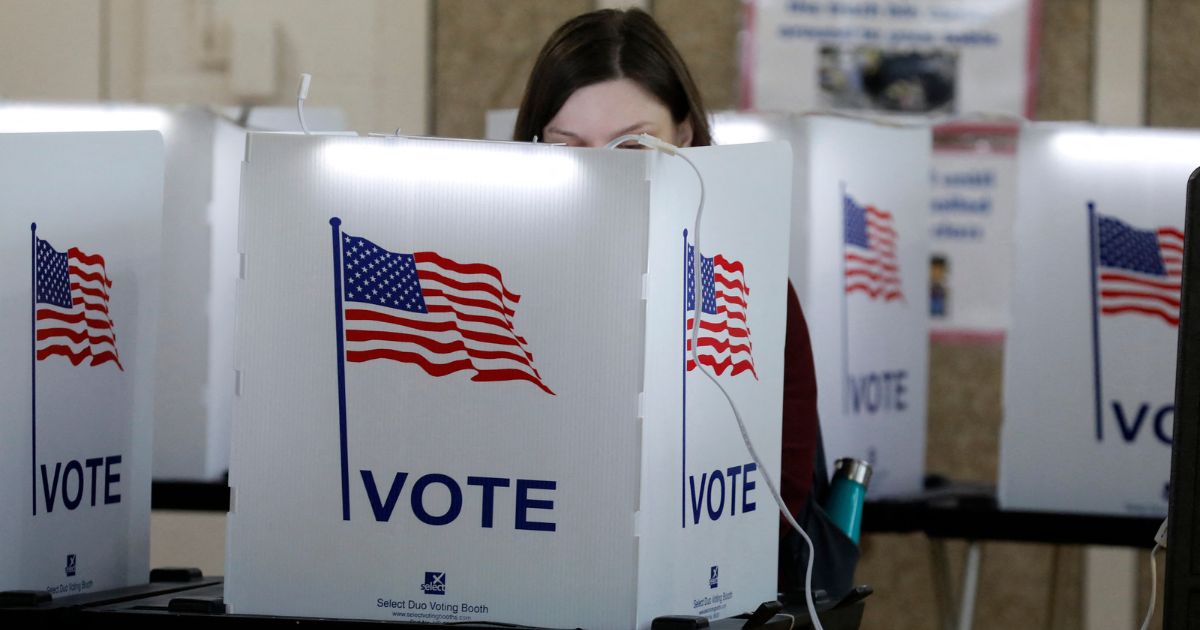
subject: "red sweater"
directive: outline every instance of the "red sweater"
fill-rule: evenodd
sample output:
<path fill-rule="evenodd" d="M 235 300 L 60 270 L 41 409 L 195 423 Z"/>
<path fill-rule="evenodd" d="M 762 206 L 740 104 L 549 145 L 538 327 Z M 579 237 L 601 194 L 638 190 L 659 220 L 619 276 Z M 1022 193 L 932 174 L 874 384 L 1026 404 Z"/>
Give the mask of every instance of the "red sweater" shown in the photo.
<path fill-rule="evenodd" d="M 812 488 L 818 422 L 816 375 L 809 332 L 796 292 L 789 282 L 787 302 L 784 359 L 781 472 L 780 493 L 793 515 L 799 514 Z M 781 515 L 781 535 L 790 528 Z"/>

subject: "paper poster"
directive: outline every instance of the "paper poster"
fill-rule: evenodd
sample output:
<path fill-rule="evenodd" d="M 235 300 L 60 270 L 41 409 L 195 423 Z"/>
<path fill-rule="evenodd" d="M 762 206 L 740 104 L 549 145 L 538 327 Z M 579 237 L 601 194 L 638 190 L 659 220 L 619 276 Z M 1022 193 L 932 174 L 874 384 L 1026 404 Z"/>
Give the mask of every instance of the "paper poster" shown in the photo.
<path fill-rule="evenodd" d="M 976 113 L 1023 115 L 1031 111 L 1036 51 L 1030 28 L 1038 14 L 1037 0 L 756 0 L 746 3 L 742 77 L 742 107 L 747 109 L 797 111 L 834 109 L 901 115 L 950 115 Z"/>
<path fill-rule="evenodd" d="M 935 338 L 1000 342 L 1009 325 L 1011 304 L 1011 272 L 1013 251 L 1012 224 L 1015 211 L 1016 177 L 1016 127 L 1007 125 L 953 124 L 935 129 L 932 162 L 930 214 L 929 307 L 931 335 Z"/>

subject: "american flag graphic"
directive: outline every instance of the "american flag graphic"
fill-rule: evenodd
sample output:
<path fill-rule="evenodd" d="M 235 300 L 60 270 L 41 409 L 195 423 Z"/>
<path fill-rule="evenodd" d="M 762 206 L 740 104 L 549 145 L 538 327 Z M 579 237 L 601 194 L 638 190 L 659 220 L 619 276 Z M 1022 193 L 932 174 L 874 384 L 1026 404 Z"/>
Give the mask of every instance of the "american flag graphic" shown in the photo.
<path fill-rule="evenodd" d="M 752 351 L 751 332 L 747 322 L 749 289 L 746 283 L 744 266 L 741 262 L 727 259 L 718 254 L 711 258 L 701 255 L 701 275 L 700 320 L 696 355 L 700 363 L 711 368 L 718 376 L 727 373 L 732 376 L 748 371 L 757 379 Z M 696 313 L 696 296 L 694 258 L 696 248 L 686 244 L 685 265 L 686 301 L 685 307 L 687 371 L 694 370 L 696 366 L 691 353 L 692 330 Z"/>
<path fill-rule="evenodd" d="M 861 292 L 873 299 L 888 302 L 903 299 L 899 266 L 896 254 L 898 234 L 894 226 L 893 215 L 872 205 L 861 206 L 850 196 L 843 193 L 845 262 L 845 294 Z"/>
<path fill-rule="evenodd" d="M 107 275 L 104 258 L 100 255 L 88 254 L 74 247 L 63 253 L 56 250 L 46 241 L 35 236 L 35 325 L 34 330 L 37 360 L 41 361 L 53 356 L 63 356 L 76 366 L 86 361 L 91 367 L 111 362 L 123 371 L 117 347 L 115 330 L 109 308 L 111 281 Z"/>
<path fill-rule="evenodd" d="M 490 264 L 460 263 L 433 252 L 399 253 L 386 250 L 367 239 L 341 233 L 346 359 L 351 364 L 375 360 L 388 360 L 417 365 L 431 376 L 440 377 L 462 371 L 471 372 L 471 380 L 482 382 L 524 380 L 553 395 L 535 367 L 526 339 L 516 333 L 513 322 L 520 297 L 505 286 L 501 272 Z"/>
<path fill-rule="evenodd" d="M 1097 275 L 1098 307 L 1101 315 L 1108 316 L 1134 314 L 1160 319 L 1175 328 L 1179 323 L 1184 233 L 1173 227 L 1160 227 L 1156 229 L 1137 229 L 1115 218 L 1096 214 L 1096 229 L 1098 245 Z"/>

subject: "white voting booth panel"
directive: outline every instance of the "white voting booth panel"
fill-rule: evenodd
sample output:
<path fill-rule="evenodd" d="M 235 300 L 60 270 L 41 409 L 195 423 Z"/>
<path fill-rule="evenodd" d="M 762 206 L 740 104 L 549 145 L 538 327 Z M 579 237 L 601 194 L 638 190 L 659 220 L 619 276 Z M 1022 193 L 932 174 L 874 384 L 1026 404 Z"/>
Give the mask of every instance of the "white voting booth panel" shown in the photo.
<path fill-rule="evenodd" d="M 718 143 L 759 142 L 769 139 L 788 139 L 792 143 L 795 159 L 789 276 L 804 309 L 811 337 L 819 391 L 818 404 L 825 448 L 830 466 L 839 457 L 856 457 L 870 462 L 874 470 L 868 493 L 873 498 L 910 494 L 922 490 L 926 417 L 928 310 L 928 212 L 930 193 L 931 138 L 929 128 L 901 127 L 826 116 L 774 114 L 720 113 L 714 119 L 714 135 Z"/>
<path fill-rule="evenodd" d="M 727 617 L 775 597 L 778 516 L 759 468 L 753 464 L 722 394 L 705 376 L 685 367 L 685 299 L 701 309 L 700 357 L 736 402 L 770 474 L 778 476 L 790 173 L 790 150 L 783 144 L 685 150 L 705 177 L 701 285 L 688 292 L 685 258 L 694 242 L 701 182 L 683 159 L 659 153 L 412 138 L 326 138 L 256 134 L 250 136 L 242 190 L 238 357 L 225 598 L 233 612 L 427 621 L 486 620 L 548 626 L 642 628 L 663 613 Z"/>
<path fill-rule="evenodd" d="M 245 148 L 246 128 L 235 122 L 240 119 L 251 129 L 288 131 L 299 128 L 295 108 L 265 107 L 218 110 L 197 106 L 88 105 L 57 103 L 15 102 L 0 104 L 0 131 L 88 131 L 154 129 L 162 133 L 165 146 L 165 177 L 162 228 L 162 250 L 170 254 L 161 261 L 161 302 L 158 341 L 153 477 L 157 479 L 222 479 L 228 468 L 232 401 L 234 394 L 234 296 L 238 271 L 237 218 L 240 172 Z M 306 117 L 312 130 L 344 130 L 344 115 L 335 108 L 310 108 Z"/>
<path fill-rule="evenodd" d="M 0 429 L 0 515 L 0 589 L 44 589 L 58 597 L 146 582 L 148 572 L 150 480 L 164 145 L 158 132 L 0 134 L 0 266 L 9 271 L 0 282 L 0 353 L 9 363 L 0 374 L 0 405 L 6 417 Z"/>
<path fill-rule="evenodd" d="M 1161 516 L 1167 512 L 1182 257 L 1182 237 L 1186 181 L 1200 159 L 1200 132 L 1104 128 L 1081 125 L 1026 125 L 1020 137 L 1012 327 L 1005 352 L 1005 416 L 1002 428 L 999 497 L 1002 507 L 1013 509 Z"/>

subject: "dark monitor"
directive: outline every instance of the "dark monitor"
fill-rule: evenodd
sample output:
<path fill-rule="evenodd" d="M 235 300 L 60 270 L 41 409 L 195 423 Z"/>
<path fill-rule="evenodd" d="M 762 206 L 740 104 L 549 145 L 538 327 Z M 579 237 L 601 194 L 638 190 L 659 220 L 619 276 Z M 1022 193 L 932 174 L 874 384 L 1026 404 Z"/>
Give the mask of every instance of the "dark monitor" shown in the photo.
<path fill-rule="evenodd" d="M 1171 468 L 1163 626 L 1167 629 L 1200 629 L 1200 545 L 1196 541 L 1200 525 L 1196 507 L 1200 504 L 1200 168 L 1190 176 L 1187 186 L 1184 258 L 1178 346 L 1175 409 Z"/>

